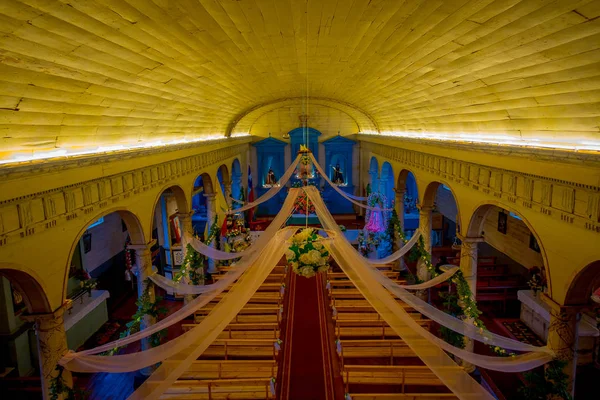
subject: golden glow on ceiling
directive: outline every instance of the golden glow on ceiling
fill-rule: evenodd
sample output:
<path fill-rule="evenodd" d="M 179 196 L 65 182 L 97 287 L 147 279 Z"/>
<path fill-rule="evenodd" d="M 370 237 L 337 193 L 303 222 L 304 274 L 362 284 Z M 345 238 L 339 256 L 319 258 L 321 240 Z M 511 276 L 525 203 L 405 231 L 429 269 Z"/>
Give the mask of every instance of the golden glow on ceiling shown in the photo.
<path fill-rule="evenodd" d="M 21 154 L 13 154 L 11 158 L 0 160 L 0 165 L 26 163 L 31 161 L 65 159 L 83 156 L 106 155 L 114 153 L 125 152 L 161 147 L 169 147 L 186 144 L 191 144 L 199 142 L 207 142 L 228 139 L 219 134 L 207 135 L 201 138 L 189 140 L 187 139 L 180 139 L 167 142 L 159 141 L 150 142 L 134 145 L 126 145 L 104 146 L 94 148 L 80 149 L 75 150 L 61 149 L 46 151 L 33 152 L 27 155 Z M 230 138 L 249 137 L 249 134 L 232 134 Z"/>
<path fill-rule="evenodd" d="M 448 132 L 439 140 L 453 140 L 452 134 L 495 136 L 507 135 L 531 143 L 550 143 L 573 148 L 600 140 L 600 8 L 597 0 L 550 1 L 528 0 L 416 0 L 412 1 L 280 0 L 197 0 L 175 1 L 137 0 L 0 0 L 0 160 L 27 153 L 29 158 L 47 152 L 134 146 L 139 143 L 167 143 L 232 132 L 248 132 L 260 115 L 252 109 L 310 95 L 307 103 L 323 99 L 354 118 L 361 131 L 402 132 Z M 516 140 L 503 142 L 508 146 L 522 141 Z"/>
<path fill-rule="evenodd" d="M 481 144 L 522 147 L 545 149 L 551 149 L 571 151 L 585 151 L 600 152 L 600 141 L 588 141 L 584 140 L 574 143 L 572 141 L 558 142 L 551 142 L 546 140 L 534 138 L 527 139 L 516 136 L 497 134 L 491 135 L 483 133 L 479 134 L 451 132 L 453 133 L 433 132 L 416 132 L 387 131 L 383 132 L 360 132 L 360 134 L 413 139 L 420 139 L 436 141 L 445 141 L 463 143 Z"/>

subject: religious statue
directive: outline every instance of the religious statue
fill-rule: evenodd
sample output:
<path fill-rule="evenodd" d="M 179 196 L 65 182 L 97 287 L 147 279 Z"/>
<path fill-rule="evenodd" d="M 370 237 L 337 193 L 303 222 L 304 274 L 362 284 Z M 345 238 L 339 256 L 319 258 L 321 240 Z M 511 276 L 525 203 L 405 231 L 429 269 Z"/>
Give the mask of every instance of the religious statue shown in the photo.
<path fill-rule="evenodd" d="M 271 185 L 275 185 L 277 182 L 277 180 L 274 173 L 272 169 L 269 169 L 267 176 L 266 183 L 266 184 Z"/>
<path fill-rule="evenodd" d="M 344 182 L 343 174 L 342 172 L 339 164 L 335 164 L 337 165 L 334 167 L 332 167 L 334 171 L 333 178 L 333 183 L 338 184 L 343 184 Z"/>

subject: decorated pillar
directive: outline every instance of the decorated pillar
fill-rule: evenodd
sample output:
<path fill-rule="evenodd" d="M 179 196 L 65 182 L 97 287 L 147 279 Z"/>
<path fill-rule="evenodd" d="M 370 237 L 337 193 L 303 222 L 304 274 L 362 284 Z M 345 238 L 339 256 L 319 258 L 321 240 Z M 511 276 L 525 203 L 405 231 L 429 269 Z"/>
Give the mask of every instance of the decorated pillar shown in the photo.
<path fill-rule="evenodd" d="M 187 248 L 188 242 L 186 239 L 186 234 L 193 234 L 192 215 L 195 213 L 192 211 L 188 213 L 177 213 L 178 218 L 180 222 L 182 234 L 182 247 L 184 256 L 184 260 L 187 253 Z M 193 295 L 184 295 L 184 304 L 186 304 L 193 300 Z M 183 279 L 184 282 L 189 283 L 189 279 L 187 275 Z"/>
<path fill-rule="evenodd" d="M 231 201 L 232 193 L 232 186 L 231 181 L 230 183 L 226 183 L 222 186 L 224 186 L 224 193 L 225 199 L 229 207 L 233 206 L 232 205 L 232 199 Z"/>
<path fill-rule="evenodd" d="M 463 237 L 459 235 L 461 240 L 460 269 L 471 291 L 473 300 L 477 299 L 476 298 L 477 268 L 478 262 L 478 243 L 483 241 L 483 238 L 479 237 Z M 472 352 L 474 351 L 474 341 L 466 336 L 464 338 L 465 350 Z M 466 372 L 471 373 L 475 370 L 475 366 L 473 364 L 463 361 L 462 365 Z M 469 318 L 465 321 L 471 325 L 473 323 L 473 319 Z M 460 299 L 458 304 L 461 304 Z"/>
<path fill-rule="evenodd" d="M 431 234 L 432 236 L 432 211 L 433 207 L 429 206 L 420 206 L 419 209 L 420 210 L 419 217 L 419 229 L 422 235 L 424 245 L 424 249 L 430 254 L 432 253 Z M 431 278 L 426 266 L 423 262 L 419 261 L 417 264 L 417 277 L 423 281 L 427 281 Z"/>
<path fill-rule="evenodd" d="M 394 207 L 397 214 L 398 219 L 400 228 L 404 234 L 404 226 L 405 221 L 404 214 L 404 202 L 405 188 L 401 189 L 394 189 L 395 193 L 395 198 Z M 400 257 L 400 270 L 406 270 L 407 268 L 405 262 L 404 257 Z M 402 247 L 403 243 L 399 243 L 398 246 L 399 248 Z"/>
<path fill-rule="evenodd" d="M 206 199 L 207 207 L 207 234 L 210 234 L 210 229 L 215 220 L 217 214 L 215 198 L 216 197 L 214 193 L 209 194 L 205 193 L 204 195 Z M 208 268 L 207 272 L 212 274 L 216 272 L 216 264 L 214 259 L 208 257 Z M 205 243 L 209 246 L 215 248 L 216 246 L 216 237 L 214 241 L 213 239 L 210 243 Z"/>
<path fill-rule="evenodd" d="M 50 399 L 52 381 L 58 376 L 59 372 L 56 368 L 58 362 L 68 350 L 66 334 L 63 316 L 66 307 L 62 306 L 55 311 L 47 314 L 38 314 L 23 316 L 22 318 L 35 324 L 38 346 L 41 380 L 43 395 L 43 399 Z M 63 369 L 61 377 L 69 387 L 73 386 L 71 373 Z"/>
<path fill-rule="evenodd" d="M 152 268 L 152 264 L 151 247 L 155 244 L 155 239 L 149 243 L 137 245 L 133 244 L 128 246 L 128 249 L 135 250 L 136 258 L 136 263 L 134 267 L 134 272 L 137 278 L 137 284 L 138 298 L 144 295 L 147 288 L 150 302 L 155 302 L 155 295 L 154 286 L 150 285 L 147 287 L 148 277 L 153 273 Z M 147 315 L 142 319 L 140 326 L 140 331 L 155 323 L 155 318 Z M 151 348 L 148 337 L 142 340 L 142 351 Z"/>
<path fill-rule="evenodd" d="M 547 346 L 554 351 L 556 358 L 567 363 L 562 371 L 568 376 L 568 389 L 572 396 L 574 395 L 577 362 L 578 340 L 579 336 L 578 331 L 579 322 L 581 318 L 581 307 L 573 306 L 564 306 L 560 305 L 546 295 L 542 294 L 543 301 L 550 305 L 550 324 L 548 330 Z"/>

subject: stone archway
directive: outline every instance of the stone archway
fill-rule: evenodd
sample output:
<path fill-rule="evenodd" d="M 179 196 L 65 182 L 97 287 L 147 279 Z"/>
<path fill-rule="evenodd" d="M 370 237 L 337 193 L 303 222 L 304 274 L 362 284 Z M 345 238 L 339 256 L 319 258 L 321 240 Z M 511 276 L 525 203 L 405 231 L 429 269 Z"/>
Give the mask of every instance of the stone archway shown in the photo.
<path fill-rule="evenodd" d="M 589 304 L 592 293 L 600 287 L 600 259 L 587 265 L 580 271 L 577 274 L 573 279 L 568 289 L 565 301 L 565 306 L 579 306 Z"/>
<path fill-rule="evenodd" d="M 27 312 L 31 314 L 42 314 L 52 312 L 51 307 L 45 292 L 38 280 L 28 273 L 24 271 L 21 266 L 13 264 L 0 262 L 0 276 L 5 277 L 10 283 L 19 293 L 22 296 L 27 308 Z"/>

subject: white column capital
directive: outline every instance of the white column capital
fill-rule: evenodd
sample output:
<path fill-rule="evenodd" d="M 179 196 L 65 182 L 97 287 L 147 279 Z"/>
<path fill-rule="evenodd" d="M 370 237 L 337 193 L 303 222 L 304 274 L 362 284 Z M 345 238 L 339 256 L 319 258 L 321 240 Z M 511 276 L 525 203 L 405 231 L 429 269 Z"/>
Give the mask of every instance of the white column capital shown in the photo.
<path fill-rule="evenodd" d="M 214 193 L 203 193 L 203 196 L 208 200 L 206 201 L 210 200 L 214 200 L 216 196 L 216 194 Z"/>

